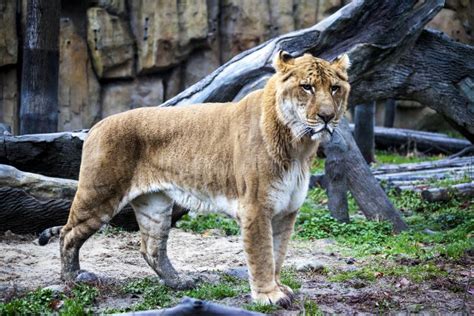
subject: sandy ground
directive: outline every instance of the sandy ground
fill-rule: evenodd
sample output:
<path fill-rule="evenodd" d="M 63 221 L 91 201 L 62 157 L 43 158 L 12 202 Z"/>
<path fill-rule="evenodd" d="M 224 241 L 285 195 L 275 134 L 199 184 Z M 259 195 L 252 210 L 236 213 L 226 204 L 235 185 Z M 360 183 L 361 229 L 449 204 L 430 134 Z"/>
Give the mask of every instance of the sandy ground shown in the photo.
<path fill-rule="evenodd" d="M 399 280 L 381 280 L 374 283 L 367 283 L 354 280 L 344 283 L 329 282 L 326 276 L 319 274 L 301 273 L 303 284 L 298 296 L 299 300 L 310 299 L 316 301 L 322 310 L 329 313 L 355 314 L 360 313 L 377 314 L 388 310 L 402 314 L 423 311 L 440 314 L 470 312 L 474 311 L 473 294 L 466 294 L 465 288 L 470 276 L 473 260 L 470 256 L 467 261 L 448 267 L 451 274 L 448 278 L 427 281 L 420 284 L 400 284 Z M 34 237 L 7 234 L 0 237 L 0 299 L 14 287 L 19 292 L 62 283 L 59 278 L 60 271 L 59 244 L 56 238 L 44 247 L 38 246 Z M 218 271 L 243 270 L 245 263 L 240 238 L 210 235 L 200 235 L 172 229 L 169 242 L 169 256 L 179 272 L 212 281 L 212 276 L 216 277 Z M 139 278 L 155 275 L 139 253 L 139 233 L 120 232 L 112 234 L 98 233 L 86 242 L 81 251 L 81 268 L 88 270 L 115 282 L 133 278 Z M 325 240 L 312 241 L 292 241 L 285 266 L 300 266 L 304 263 L 317 261 L 321 265 L 332 270 L 346 270 L 357 269 L 362 262 L 348 264 L 348 259 L 335 250 L 331 241 Z M 239 297 L 225 299 L 221 303 L 237 306 L 250 302 L 249 294 Z M 114 298 L 106 299 L 108 305 L 130 304 L 130 300 L 126 298 L 121 302 Z M 298 314 L 301 310 L 301 306 L 295 306 L 292 311 L 278 312 L 284 315 Z"/>
<path fill-rule="evenodd" d="M 11 235 L 0 237 L 0 284 L 5 285 L 10 284 L 22 288 L 32 289 L 61 283 L 59 276 L 60 272 L 59 241 L 55 239 L 45 246 L 39 246 L 35 238 L 30 236 Z M 230 237 L 192 234 L 178 229 L 172 229 L 168 246 L 170 259 L 179 272 L 196 275 L 214 271 L 222 271 L 245 266 L 245 261 L 241 242 L 239 237 Z M 95 235 L 85 243 L 81 250 L 81 268 L 112 279 L 119 280 L 138 278 L 155 275 L 142 257 L 139 251 L 140 240 L 139 233 L 122 232 L 108 235 L 99 233 Z M 286 261 L 286 265 L 294 265 L 312 259 L 318 254 L 326 260 L 332 260 L 323 240 L 313 242 L 293 242 Z"/>

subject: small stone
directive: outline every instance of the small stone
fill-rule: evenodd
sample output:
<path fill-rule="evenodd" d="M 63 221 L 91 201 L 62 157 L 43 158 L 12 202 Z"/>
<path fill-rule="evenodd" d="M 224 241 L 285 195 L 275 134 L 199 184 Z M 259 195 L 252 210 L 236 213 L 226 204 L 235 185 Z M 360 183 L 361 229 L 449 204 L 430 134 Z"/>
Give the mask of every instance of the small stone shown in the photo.
<path fill-rule="evenodd" d="M 350 258 L 346 260 L 346 263 L 351 265 L 355 263 L 357 261 L 353 258 Z"/>
<path fill-rule="evenodd" d="M 312 272 L 323 271 L 325 267 L 322 263 L 315 260 L 304 260 L 306 261 L 302 261 L 296 264 L 296 270 L 299 272 Z"/>
<path fill-rule="evenodd" d="M 53 292 L 53 294 L 60 294 L 65 292 L 66 290 L 66 286 L 63 284 L 55 284 L 43 288 L 43 290 L 49 290 Z"/>
<path fill-rule="evenodd" d="M 336 244 L 336 241 L 334 239 L 330 238 L 327 238 L 322 240 L 325 244 L 331 245 Z"/>
<path fill-rule="evenodd" d="M 78 274 L 75 280 L 76 282 L 89 284 L 94 285 L 92 284 L 97 284 L 99 283 L 99 279 L 97 275 L 93 273 L 85 271 Z"/>
<path fill-rule="evenodd" d="M 358 269 L 356 266 L 352 265 L 348 266 L 344 269 L 344 271 L 349 272 L 357 271 Z"/>
<path fill-rule="evenodd" d="M 429 235 L 434 235 L 438 233 L 434 231 L 427 228 L 426 228 L 422 231 L 425 233 Z"/>
<path fill-rule="evenodd" d="M 232 268 L 228 270 L 225 272 L 226 274 L 240 279 L 244 279 L 244 280 L 248 279 L 248 271 L 246 267 L 240 267 L 238 268 Z"/>

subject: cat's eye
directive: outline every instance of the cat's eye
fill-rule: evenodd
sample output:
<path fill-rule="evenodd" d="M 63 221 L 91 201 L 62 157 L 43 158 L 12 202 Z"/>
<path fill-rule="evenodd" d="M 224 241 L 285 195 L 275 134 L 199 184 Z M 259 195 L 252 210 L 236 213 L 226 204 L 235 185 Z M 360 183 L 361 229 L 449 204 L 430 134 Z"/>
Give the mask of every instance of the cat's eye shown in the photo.
<path fill-rule="evenodd" d="M 309 92 L 312 92 L 312 86 L 309 84 L 302 84 L 301 87 L 305 90 Z"/>
<path fill-rule="evenodd" d="M 334 85 L 332 86 L 331 87 L 331 91 L 332 95 L 333 95 L 339 91 L 340 87 L 341 86 Z"/>

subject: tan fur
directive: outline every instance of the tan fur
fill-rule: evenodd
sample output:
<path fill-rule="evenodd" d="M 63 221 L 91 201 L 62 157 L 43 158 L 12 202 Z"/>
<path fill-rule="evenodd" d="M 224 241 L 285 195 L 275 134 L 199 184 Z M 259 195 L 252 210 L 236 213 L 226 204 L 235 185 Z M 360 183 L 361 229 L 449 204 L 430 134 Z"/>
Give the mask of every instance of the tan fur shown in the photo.
<path fill-rule="evenodd" d="M 141 108 L 108 117 L 92 128 L 84 145 L 78 188 L 67 223 L 61 233 L 62 272 L 64 278 L 73 278 L 79 269 L 78 252 L 84 241 L 104 224 L 110 221 L 126 203 L 131 203 L 136 212 L 142 235 L 141 251 L 145 259 L 170 287 L 183 288 L 191 286 L 192 281 L 180 279 L 166 256 L 166 242 L 171 221 L 171 208 L 174 203 L 190 208 L 207 211 L 214 210 L 225 212 L 237 219 L 241 226 L 244 248 L 248 264 L 252 295 L 255 300 L 262 303 L 288 303 L 291 289 L 280 284 L 280 272 L 297 212 L 306 194 L 309 177 L 309 167 L 320 141 L 329 135 L 319 114 L 329 118 L 328 129 L 332 132 L 345 111 L 349 89 L 346 70 L 349 64 L 346 55 L 331 63 L 307 54 L 295 59 L 281 51 L 275 59 L 276 74 L 270 79 L 264 89 L 253 92 L 237 103 L 207 104 L 161 108 Z M 331 89 L 335 86 L 340 88 L 335 92 Z"/>

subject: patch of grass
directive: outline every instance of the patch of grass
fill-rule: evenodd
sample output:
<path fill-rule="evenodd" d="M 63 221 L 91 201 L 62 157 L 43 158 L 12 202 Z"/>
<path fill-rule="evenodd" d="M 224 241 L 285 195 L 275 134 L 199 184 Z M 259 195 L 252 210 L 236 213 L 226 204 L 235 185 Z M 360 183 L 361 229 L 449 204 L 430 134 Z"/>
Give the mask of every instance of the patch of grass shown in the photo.
<path fill-rule="evenodd" d="M 54 311 L 50 306 L 54 299 L 52 291 L 39 289 L 28 294 L 22 297 L 14 299 L 7 303 L 0 303 L 0 315 L 21 315 L 44 314 L 51 313 Z"/>
<path fill-rule="evenodd" d="M 135 311 L 164 308 L 177 304 L 180 299 L 185 296 L 203 300 L 218 300 L 229 297 L 233 297 L 248 292 L 250 289 L 247 281 L 238 279 L 229 275 L 221 275 L 221 282 L 215 284 L 209 283 L 203 283 L 194 289 L 182 291 L 175 291 L 161 284 L 157 278 L 147 278 L 131 281 L 122 287 L 123 294 L 131 294 L 140 295 L 142 299 L 139 303 L 122 310 L 108 310 L 107 313 L 114 313 L 130 311 Z"/>
<path fill-rule="evenodd" d="M 154 278 L 143 278 L 145 279 L 135 280 L 130 282 L 124 286 L 122 290 L 124 293 L 131 294 L 142 295 L 142 301 L 139 303 L 134 305 L 126 310 L 136 311 L 161 308 L 169 306 L 172 302 L 173 295 L 172 291 L 165 286 L 159 283 L 158 279 Z"/>
<path fill-rule="evenodd" d="M 321 158 L 315 158 L 311 166 L 310 172 L 313 174 L 320 173 L 324 173 L 325 165 L 325 160 Z"/>
<path fill-rule="evenodd" d="M 84 305 L 88 306 L 92 305 L 99 294 L 99 290 L 95 287 L 84 284 L 76 284 L 72 290 L 72 296 L 71 298 L 81 302 Z"/>
<path fill-rule="evenodd" d="M 0 315 L 41 315 L 57 313 L 61 315 L 85 315 L 92 314 L 92 307 L 99 292 L 97 288 L 82 284 L 78 284 L 67 294 L 55 294 L 50 290 L 40 289 L 30 292 L 22 297 L 16 298 L 6 303 L 0 303 Z"/>
<path fill-rule="evenodd" d="M 453 198 L 449 201 L 440 203 L 430 203 L 422 200 L 418 192 L 408 191 L 402 191 L 401 195 L 390 191 L 389 196 L 395 206 L 405 212 L 409 211 L 412 215 L 405 219 L 411 229 L 398 235 L 392 234 L 391 227 L 388 223 L 382 222 L 368 221 L 364 218 L 353 216 L 350 224 L 340 223 L 331 217 L 325 205 L 326 199 L 324 191 L 320 189 L 313 189 L 309 193 L 297 219 L 295 237 L 302 239 L 311 239 L 334 238 L 342 246 L 349 255 L 359 257 L 382 254 L 395 257 L 401 255 L 406 255 L 413 258 L 429 259 L 440 255 L 456 259 L 463 255 L 466 250 L 474 248 L 474 208 L 471 201 L 461 200 Z"/>
<path fill-rule="evenodd" d="M 303 316 L 322 316 L 323 314 L 316 302 L 315 302 L 311 300 L 307 299 L 303 302 L 304 310 Z"/>
<path fill-rule="evenodd" d="M 335 282 L 343 282 L 354 279 L 358 279 L 372 282 L 381 277 L 394 277 L 399 278 L 404 277 L 415 283 L 419 283 L 425 280 L 432 279 L 441 276 L 446 276 L 447 272 L 443 270 L 431 263 L 422 264 L 413 266 L 399 265 L 389 265 L 373 264 L 358 268 L 357 270 L 351 271 L 345 271 L 336 273 L 330 276 L 328 280 Z"/>
<path fill-rule="evenodd" d="M 283 269 L 281 272 L 280 279 L 282 284 L 289 286 L 291 289 L 295 291 L 300 289 L 302 285 L 300 280 L 298 278 L 295 270 L 293 269 Z"/>
<path fill-rule="evenodd" d="M 207 214 L 195 216 L 191 216 L 187 214 L 177 223 L 177 227 L 187 231 L 190 231 L 198 233 L 203 233 L 208 230 L 213 229 L 219 229 L 225 232 L 226 235 L 238 235 L 240 231 L 238 224 L 234 220 L 230 218 L 220 214 L 213 214 Z"/>
<path fill-rule="evenodd" d="M 312 190 L 309 194 L 307 199 L 300 210 L 296 224 L 296 234 L 297 238 L 308 239 L 317 239 L 338 237 L 343 238 L 347 242 L 353 241 L 355 243 L 368 242 L 377 243 L 386 238 L 386 236 L 391 234 L 391 227 L 388 223 L 382 222 L 368 221 L 364 219 L 355 219 L 350 223 L 340 223 L 332 217 L 326 209 L 317 204 L 318 199 L 320 199 L 321 192 L 318 190 Z"/>
<path fill-rule="evenodd" d="M 247 304 L 242 307 L 247 310 L 252 311 L 266 314 L 270 314 L 275 312 L 279 310 L 280 309 L 278 306 L 274 305 L 267 305 L 261 304 L 254 303 L 250 304 Z"/>
<path fill-rule="evenodd" d="M 426 161 L 432 161 L 437 160 L 443 158 L 442 156 L 428 156 L 418 155 L 413 153 L 409 153 L 406 155 L 401 155 L 397 153 L 390 152 L 384 151 L 376 151 L 376 158 L 377 164 L 393 164 L 414 163 Z"/>
<path fill-rule="evenodd" d="M 231 285 L 226 283 L 212 284 L 208 283 L 204 283 L 195 289 L 189 290 L 184 292 L 184 295 L 194 298 L 204 300 L 217 300 L 222 299 L 228 297 L 233 297 L 239 294 L 240 291 L 235 287 Z"/>
<path fill-rule="evenodd" d="M 104 235 L 105 236 L 111 236 L 119 234 L 125 231 L 122 227 L 117 226 L 113 226 L 109 224 L 104 227 L 104 228 L 100 230 L 100 234 Z"/>

